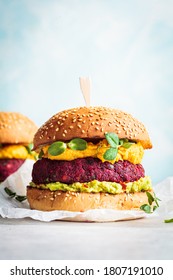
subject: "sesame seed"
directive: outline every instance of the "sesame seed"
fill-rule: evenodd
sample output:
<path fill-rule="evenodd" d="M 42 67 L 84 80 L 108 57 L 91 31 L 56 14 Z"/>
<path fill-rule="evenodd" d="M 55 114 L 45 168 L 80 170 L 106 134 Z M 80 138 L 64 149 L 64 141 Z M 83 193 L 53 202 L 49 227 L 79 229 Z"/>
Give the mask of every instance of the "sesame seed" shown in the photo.
<path fill-rule="evenodd" d="M 54 130 L 59 131 L 59 127 L 58 127 Z"/>
<path fill-rule="evenodd" d="M 81 125 L 78 124 L 77 127 L 80 128 L 81 128 Z"/>

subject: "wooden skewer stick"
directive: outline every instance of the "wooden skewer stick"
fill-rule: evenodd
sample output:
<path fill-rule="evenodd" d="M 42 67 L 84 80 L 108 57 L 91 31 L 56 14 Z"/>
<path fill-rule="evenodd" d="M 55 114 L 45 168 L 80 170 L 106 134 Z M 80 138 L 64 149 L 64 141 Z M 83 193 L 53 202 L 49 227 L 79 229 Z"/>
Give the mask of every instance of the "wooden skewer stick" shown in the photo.
<path fill-rule="evenodd" d="M 91 83 L 91 79 L 88 77 L 80 77 L 79 79 L 80 83 L 80 87 L 85 101 L 86 106 L 89 107 L 90 105 L 90 99 Z"/>

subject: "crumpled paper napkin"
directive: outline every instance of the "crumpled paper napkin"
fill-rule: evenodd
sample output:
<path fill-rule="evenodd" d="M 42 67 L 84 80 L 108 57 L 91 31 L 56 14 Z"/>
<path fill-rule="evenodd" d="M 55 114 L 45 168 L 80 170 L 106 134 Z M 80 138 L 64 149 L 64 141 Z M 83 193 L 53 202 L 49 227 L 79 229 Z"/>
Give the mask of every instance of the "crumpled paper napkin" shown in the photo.
<path fill-rule="evenodd" d="M 7 187 L 18 195 L 26 196 L 26 186 L 30 183 L 31 179 L 31 174 L 34 161 L 30 160 L 26 160 L 24 164 L 14 173 L 7 178 L 0 186 L 0 215 L 4 218 L 22 218 L 29 217 L 33 219 L 46 222 L 56 220 L 80 221 L 95 222 L 110 222 L 122 220 L 126 220 L 142 218 L 148 215 L 142 211 L 138 211 L 126 210 L 122 211 L 107 209 L 100 209 L 90 210 L 83 212 L 59 211 L 52 211 L 48 212 L 35 210 L 30 210 L 27 200 L 23 202 L 19 202 L 13 198 L 9 197 L 4 190 L 5 187 Z M 165 217 L 169 217 L 168 212 L 171 211 L 170 216 L 173 215 L 173 177 L 171 177 L 162 182 L 155 187 L 155 191 L 157 196 L 162 199 L 160 210 L 155 210 L 158 215 L 164 213 Z"/>
<path fill-rule="evenodd" d="M 154 186 L 154 190 L 156 194 L 156 196 L 160 199 L 159 204 L 159 206 L 154 213 L 164 219 L 173 219 L 173 177 L 167 177 L 166 179 Z"/>

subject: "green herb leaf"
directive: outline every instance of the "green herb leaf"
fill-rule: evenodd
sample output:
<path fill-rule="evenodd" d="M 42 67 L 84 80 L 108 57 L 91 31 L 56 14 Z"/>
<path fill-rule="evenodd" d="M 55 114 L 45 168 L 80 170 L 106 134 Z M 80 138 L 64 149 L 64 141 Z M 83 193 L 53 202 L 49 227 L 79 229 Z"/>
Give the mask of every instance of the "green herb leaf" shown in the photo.
<path fill-rule="evenodd" d="M 131 147 L 132 144 L 134 144 L 134 142 L 130 142 L 129 140 L 125 138 L 126 139 L 120 139 L 119 141 L 119 145 L 127 149 Z"/>
<path fill-rule="evenodd" d="M 107 141 L 110 145 L 112 148 L 116 148 L 119 144 L 119 139 L 118 135 L 112 132 L 110 133 L 105 133 L 105 136 Z"/>
<path fill-rule="evenodd" d="M 26 146 L 25 147 L 28 153 L 28 154 L 32 154 L 32 152 L 33 144 L 31 143 Z"/>
<path fill-rule="evenodd" d="M 27 199 L 26 196 L 22 196 L 18 195 L 14 198 L 18 201 L 21 202 Z"/>
<path fill-rule="evenodd" d="M 152 193 L 146 192 L 146 194 L 148 198 L 148 202 L 151 206 L 154 201 L 155 201 L 154 198 L 151 194 Z"/>
<path fill-rule="evenodd" d="M 16 193 L 10 190 L 9 188 L 5 187 L 4 190 L 10 197 L 15 197 Z"/>
<path fill-rule="evenodd" d="M 151 206 L 147 204 L 143 204 L 145 205 L 141 205 L 140 209 L 147 213 L 151 213 Z"/>
<path fill-rule="evenodd" d="M 124 139 L 120 139 L 119 141 L 119 145 L 122 146 L 124 143 Z M 126 140 L 126 142 L 127 142 L 127 141 Z"/>
<path fill-rule="evenodd" d="M 154 192 L 154 197 L 153 197 L 155 202 L 157 206 L 158 208 L 159 206 L 159 205 L 158 201 L 162 201 L 160 199 L 156 197 L 155 193 Z"/>
<path fill-rule="evenodd" d="M 148 198 L 148 203 L 150 204 L 145 204 L 140 207 L 140 209 L 146 212 L 147 213 L 153 213 L 159 206 L 158 200 L 159 201 L 161 200 L 155 196 L 155 192 L 153 195 L 149 192 L 146 192 L 146 194 Z M 152 206 L 152 205 L 154 201 L 156 205 Z"/>
<path fill-rule="evenodd" d="M 43 150 L 41 148 L 40 154 L 39 152 L 38 158 L 41 159 L 44 154 Z"/>
<path fill-rule="evenodd" d="M 60 141 L 56 141 L 58 142 L 55 142 L 49 146 L 48 151 L 49 154 L 53 156 L 56 156 L 61 154 L 65 151 L 67 146 L 66 143 Z"/>
<path fill-rule="evenodd" d="M 164 220 L 165 223 L 173 223 L 173 218 L 171 219 Z"/>
<path fill-rule="evenodd" d="M 114 160 L 116 158 L 118 151 L 118 149 L 116 148 L 111 148 L 107 150 L 106 151 L 103 156 L 104 159 L 107 160 Z"/>
<path fill-rule="evenodd" d="M 126 142 L 121 145 L 121 146 L 127 149 L 131 147 L 133 143 L 129 142 Z"/>
<path fill-rule="evenodd" d="M 105 158 L 103 159 L 110 160 L 114 160 L 116 157 L 118 150 L 118 146 L 121 146 L 127 149 L 134 143 L 128 141 L 128 139 L 124 138 L 126 139 L 119 139 L 118 135 L 115 133 L 111 132 L 109 133 L 105 133 L 105 137 L 107 141 L 111 147 L 111 148 L 106 151 L 103 156 Z"/>
<path fill-rule="evenodd" d="M 26 196 L 16 195 L 16 193 L 11 191 L 9 188 L 5 187 L 4 189 L 6 193 L 11 197 L 9 198 L 14 198 L 18 201 L 21 202 L 27 199 Z"/>
<path fill-rule="evenodd" d="M 153 211 L 154 211 L 159 207 L 155 205 L 154 207 L 153 205 Z"/>
<path fill-rule="evenodd" d="M 75 138 L 72 140 L 67 144 L 70 149 L 75 150 L 85 150 L 87 147 L 87 142 L 83 139 L 79 138 Z"/>

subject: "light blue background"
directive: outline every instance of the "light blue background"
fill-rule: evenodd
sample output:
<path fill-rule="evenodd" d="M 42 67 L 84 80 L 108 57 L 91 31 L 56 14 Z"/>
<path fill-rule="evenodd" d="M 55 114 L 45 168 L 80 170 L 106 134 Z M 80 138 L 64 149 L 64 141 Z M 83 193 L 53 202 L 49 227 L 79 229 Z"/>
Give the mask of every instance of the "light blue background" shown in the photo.
<path fill-rule="evenodd" d="M 150 175 L 154 183 L 158 182 L 173 174 L 173 89 L 173 0 L 167 0 L 38 0 L 0 0 L 0 109 L 6 111 L 20 111 L 34 120 L 39 126 L 56 112 L 71 107 L 81 106 L 85 105 L 79 86 L 79 76 L 91 76 L 92 82 L 91 105 L 103 105 L 128 111 L 144 123 L 150 134 L 153 144 L 153 149 L 146 151 L 143 163 L 147 175 Z"/>

